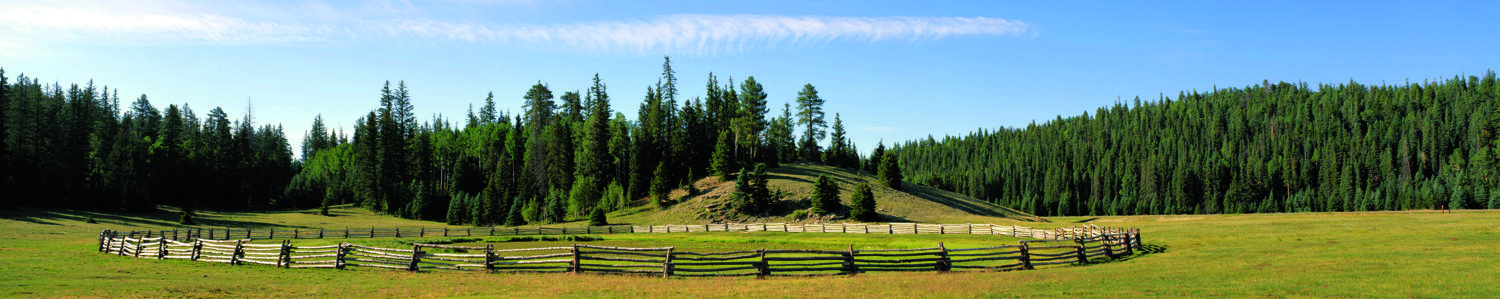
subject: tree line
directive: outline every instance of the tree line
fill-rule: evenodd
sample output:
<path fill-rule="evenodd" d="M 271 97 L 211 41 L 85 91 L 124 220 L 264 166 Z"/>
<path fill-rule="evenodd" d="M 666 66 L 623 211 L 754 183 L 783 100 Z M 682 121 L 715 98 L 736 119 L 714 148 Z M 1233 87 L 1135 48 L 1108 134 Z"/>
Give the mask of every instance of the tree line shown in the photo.
<path fill-rule="evenodd" d="M 889 149 L 903 162 L 899 166 L 911 181 L 972 196 L 1039 215 L 1131 215 L 1402 210 L 1443 208 L 1467 209 L 1500 207 L 1500 183 L 1495 180 L 1497 140 L 1495 133 L 1500 126 L 1495 73 L 1487 72 L 1483 77 L 1473 76 L 1426 82 L 1371 86 L 1351 81 L 1345 84 L 1270 83 L 1202 92 L 1180 92 L 1176 98 L 1162 96 L 1156 101 L 1120 103 L 1084 114 L 1016 128 L 982 129 L 967 135 L 906 141 Z"/>
<path fill-rule="evenodd" d="M 558 91 L 539 81 L 522 95 L 523 110 L 513 114 L 497 110 L 495 94 L 489 94 L 476 112 L 471 108 L 465 119 L 456 123 L 438 116 L 421 123 L 412 116 L 412 95 L 402 82 L 382 87 L 379 107 L 357 120 L 351 134 L 327 131 L 322 118 L 316 117 L 302 149 L 305 160 L 279 200 L 293 207 L 307 207 L 352 204 L 401 217 L 478 225 L 517 225 L 603 218 L 602 214 L 640 204 L 662 206 L 673 204 L 667 193 L 708 175 L 728 177 L 759 167 L 778 167 L 781 163 L 818 162 L 847 168 L 859 168 L 861 160 L 836 113 L 828 146 L 821 146 L 829 129 L 822 106 L 824 102 L 813 85 L 805 84 L 793 103 L 784 104 L 779 115 L 771 113 L 766 89 L 752 76 L 740 82 L 721 82 L 715 74 L 707 75 L 707 94 L 690 99 L 680 98 L 677 75 L 666 58 L 658 82 L 648 87 L 634 120 L 614 110 L 607 86 L 596 73 L 586 90 Z"/>
<path fill-rule="evenodd" d="M 287 182 L 298 170 L 281 126 L 267 124 L 256 126 L 250 113 L 241 118 L 232 118 L 220 108 L 213 108 L 201 119 L 186 103 L 158 109 L 144 93 L 122 109 L 120 91 L 92 83 L 60 85 L 21 75 L 12 83 L 0 68 L 0 158 L 0 207 L 31 206 L 51 206 L 98 210 L 148 210 L 159 204 L 177 205 L 190 212 L 196 207 L 237 208 L 272 204 L 282 193 Z"/>

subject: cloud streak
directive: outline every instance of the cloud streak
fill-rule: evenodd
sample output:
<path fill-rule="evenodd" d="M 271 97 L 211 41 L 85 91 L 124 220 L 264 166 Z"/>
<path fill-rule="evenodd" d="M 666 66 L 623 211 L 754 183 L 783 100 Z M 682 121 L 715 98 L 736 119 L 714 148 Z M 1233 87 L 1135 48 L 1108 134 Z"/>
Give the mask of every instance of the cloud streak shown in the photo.
<path fill-rule="evenodd" d="M 0 13 L 0 37 L 11 37 L 12 41 L 122 44 L 316 44 L 358 42 L 472 43 L 555 49 L 579 49 L 592 52 L 654 54 L 658 53 L 707 54 L 733 53 L 781 46 L 836 41 L 861 41 L 874 42 L 931 40 L 959 36 L 1017 36 L 1035 32 L 1033 25 L 1020 21 L 982 17 L 858 17 L 682 14 L 635 20 L 583 22 L 555 24 L 505 24 L 409 17 L 347 21 L 321 22 L 252 20 L 234 16 L 169 8 L 140 10 L 116 7 L 66 8 L 33 5 L 16 7 Z"/>

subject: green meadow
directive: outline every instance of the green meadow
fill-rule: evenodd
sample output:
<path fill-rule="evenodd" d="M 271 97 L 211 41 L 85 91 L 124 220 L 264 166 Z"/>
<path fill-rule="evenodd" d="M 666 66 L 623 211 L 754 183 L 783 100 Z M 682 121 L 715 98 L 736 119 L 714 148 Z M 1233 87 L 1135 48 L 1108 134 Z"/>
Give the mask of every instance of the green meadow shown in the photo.
<path fill-rule="evenodd" d="M 851 276 L 747 278 L 670 278 L 605 275 L 472 273 L 436 271 L 415 273 L 383 269 L 286 269 L 252 265 L 234 266 L 191 261 L 136 259 L 97 253 L 95 239 L 100 230 L 162 229 L 173 227 L 175 212 L 105 214 L 59 209 L 24 209 L 0 212 L 0 297 L 576 297 L 749 297 L 753 298 L 862 297 L 1095 297 L 1118 298 L 1157 297 L 1490 297 L 1499 294 L 1500 260 L 1500 212 L 1478 211 L 1447 214 L 1424 212 L 1332 213 L 1047 218 L 1051 223 L 1018 222 L 1013 224 L 1037 227 L 1058 227 L 1090 223 L 1102 226 L 1139 227 L 1150 252 L 1096 264 L 1046 267 L 1033 271 L 925 273 L 870 273 Z M 352 242 L 375 246 L 408 246 L 411 242 L 442 241 L 495 244 L 498 249 L 580 243 L 613 246 L 673 246 L 681 248 L 734 250 L 763 248 L 816 249 L 934 247 L 938 241 L 951 248 L 1015 244 L 1015 238 L 963 235 L 870 235 L 755 232 L 591 235 L 581 242 L 542 238 L 530 240 L 511 237 L 455 238 L 358 239 Z M 315 215 L 313 210 L 221 213 L 201 210 L 198 222 L 211 227 L 307 228 L 378 227 L 444 227 L 440 224 L 375 215 L 357 208 L 341 207 L 331 217 Z M 295 240 L 294 244 L 331 244 L 341 239 Z M 99 224 L 84 223 L 92 216 Z"/>

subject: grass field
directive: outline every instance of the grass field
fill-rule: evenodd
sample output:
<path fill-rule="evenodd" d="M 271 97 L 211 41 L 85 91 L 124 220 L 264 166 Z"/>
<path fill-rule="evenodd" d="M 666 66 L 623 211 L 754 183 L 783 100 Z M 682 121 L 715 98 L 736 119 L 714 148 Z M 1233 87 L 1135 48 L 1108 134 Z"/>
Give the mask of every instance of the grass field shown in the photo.
<path fill-rule="evenodd" d="M 850 277 L 670 279 L 627 276 L 546 274 L 413 273 L 380 269 L 329 270 L 323 269 L 281 269 L 264 266 L 233 266 L 185 261 L 160 261 L 104 255 L 95 251 L 95 237 L 100 229 L 159 229 L 171 226 L 175 213 L 93 215 L 101 224 L 82 223 L 90 212 L 27 209 L 0 213 L 0 297 L 343 297 L 388 296 L 437 297 L 464 296 L 530 297 L 924 297 L 1280 297 L 1490 297 L 1500 293 L 1499 276 L 1500 212 L 1413 213 L 1327 213 L 1252 215 L 1094 217 L 1049 218 L 1053 223 L 1020 223 L 1042 227 L 1074 225 L 1080 223 L 1141 228 L 1146 243 L 1166 251 L 1108 263 L 995 273 L 898 273 L 864 274 Z M 879 235 L 740 233 L 601 235 L 604 240 L 590 243 L 630 246 L 675 246 L 709 248 L 845 248 L 849 245 L 889 248 L 927 247 L 941 241 L 955 248 L 1016 241 L 1012 239 L 962 235 L 883 236 Z M 439 227 L 437 223 L 402 220 L 346 208 L 336 210 L 338 217 L 315 216 L 309 211 L 268 211 L 264 213 L 201 213 L 200 221 L 210 225 L 275 227 L 414 226 Z M 496 243 L 497 247 L 572 243 L 555 241 L 528 243 Z M 396 244 L 412 240 L 358 240 Z"/>
<path fill-rule="evenodd" d="M 729 212 L 726 204 L 735 183 L 710 177 L 696 181 L 695 186 L 702 191 L 689 197 L 684 190 L 675 190 L 670 197 L 678 199 L 679 203 L 661 210 L 648 207 L 641 207 L 611 214 L 611 221 L 643 225 L 717 222 L 760 223 L 802 223 L 827 222 L 826 219 L 796 219 L 790 216 L 794 210 L 807 210 L 810 206 L 810 199 L 815 190 L 815 183 L 819 175 L 827 176 L 839 186 L 841 202 L 846 206 L 852 204 L 851 198 L 857 185 L 863 182 L 870 185 L 877 202 L 877 212 L 885 222 L 952 223 L 1004 223 L 1044 221 L 1040 218 L 1020 211 L 951 192 L 911 183 L 906 184 L 903 192 L 880 186 L 875 175 L 854 170 L 829 166 L 784 164 L 780 167 L 768 169 L 768 188 L 773 192 L 782 191 L 784 196 L 778 202 L 781 206 L 772 212 L 753 215 L 739 215 Z"/>

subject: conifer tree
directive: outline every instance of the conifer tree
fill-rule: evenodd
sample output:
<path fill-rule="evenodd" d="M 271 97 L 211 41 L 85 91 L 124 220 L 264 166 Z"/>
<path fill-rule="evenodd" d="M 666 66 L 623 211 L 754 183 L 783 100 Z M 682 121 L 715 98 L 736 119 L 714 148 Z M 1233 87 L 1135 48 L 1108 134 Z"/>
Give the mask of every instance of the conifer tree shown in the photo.
<path fill-rule="evenodd" d="M 670 185 L 667 181 L 666 172 L 666 166 L 665 162 L 659 162 L 653 172 L 653 178 L 650 185 L 650 194 L 653 204 L 659 207 L 664 207 L 668 205 L 668 194 L 671 189 Z"/>
<path fill-rule="evenodd" d="M 855 188 L 854 193 L 851 198 L 850 217 L 865 222 L 874 222 L 880 220 L 880 216 L 876 211 L 876 201 L 872 190 L 868 184 L 862 183 Z"/>
<path fill-rule="evenodd" d="M 718 141 L 712 156 L 711 166 L 713 170 L 713 174 L 723 180 L 727 180 L 729 176 L 736 167 L 736 161 L 733 156 L 733 146 L 728 130 L 720 133 Z"/>
<path fill-rule="evenodd" d="M 812 212 L 819 214 L 827 214 L 836 212 L 843 209 L 839 197 L 840 191 L 836 183 L 824 175 L 820 175 L 817 179 L 814 188 L 815 192 L 812 198 Z"/>
<path fill-rule="evenodd" d="M 902 188 L 904 177 L 901 172 L 898 162 L 898 158 L 888 151 L 883 158 L 882 156 L 879 172 L 879 176 L 881 183 L 887 187 L 900 191 Z"/>
<path fill-rule="evenodd" d="M 802 161 L 815 161 L 821 157 L 821 150 L 818 143 L 824 138 L 824 129 L 827 125 L 824 119 L 825 114 L 822 107 L 825 102 L 819 95 L 814 86 L 810 84 L 805 84 L 802 90 L 798 92 L 796 100 L 798 107 L 796 123 L 804 127 L 799 150 Z"/>
<path fill-rule="evenodd" d="M 755 212 L 753 199 L 751 198 L 751 194 L 754 188 L 751 182 L 748 178 L 750 176 L 744 168 L 739 170 L 740 175 L 735 179 L 735 188 L 731 195 L 731 203 L 733 208 L 738 212 L 744 214 L 750 214 Z"/>

